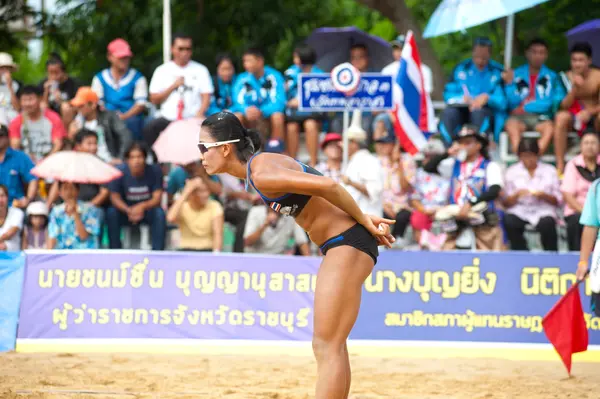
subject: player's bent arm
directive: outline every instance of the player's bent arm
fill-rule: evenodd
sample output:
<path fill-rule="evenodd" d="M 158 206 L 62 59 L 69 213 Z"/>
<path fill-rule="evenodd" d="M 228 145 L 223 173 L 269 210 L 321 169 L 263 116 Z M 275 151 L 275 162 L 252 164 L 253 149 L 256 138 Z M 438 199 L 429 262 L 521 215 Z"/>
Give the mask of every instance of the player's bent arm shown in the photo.
<path fill-rule="evenodd" d="M 330 178 L 282 168 L 268 171 L 268 173 L 255 171 L 252 176 L 254 184 L 260 191 L 267 192 L 283 192 L 322 197 L 335 206 L 347 213 L 359 223 L 362 224 L 366 223 L 367 216 L 363 213 L 351 195 L 340 185 Z"/>

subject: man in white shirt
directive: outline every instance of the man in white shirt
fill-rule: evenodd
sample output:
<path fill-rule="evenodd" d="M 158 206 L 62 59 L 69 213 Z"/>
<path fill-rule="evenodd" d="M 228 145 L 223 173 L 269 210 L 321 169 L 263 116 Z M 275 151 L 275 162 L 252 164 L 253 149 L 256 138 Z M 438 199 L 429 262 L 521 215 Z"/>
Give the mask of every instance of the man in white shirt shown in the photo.
<path fill-rule="evenodd" d="M 351 126 L 348 130 L 348 151 L 349 159 L 347 167 L 342 178 L 342 184 L 346 190 L 350 193 L 359 206 L 363 213 L 378 216 L 383 216 L 383 209 L 382 194 L 384 186 L 384 172 L 381 164 L 378 158 L 372 154 L 366 148 L 367 138 L 367 133 L 361 128 L 357 126 Z"/>
<path fill-rule="evenodd" d="M 193 45 L 192 39 L 189 35 L 175 34 L 172 43 L 171 49 L 173 56 L 172 60 L 156 68 L 152 77 L 149 88 L 150 101 L 159 107 L 159 117 L 145 125 L 143 132 L 144 139 L 150 147 L 161 133 L 171 122 L 194 117 L 203 118 L 210 104 L 210 98 L 214 90 L 212 79 L 208 70 L 204 65 L 191 60 Z"/>

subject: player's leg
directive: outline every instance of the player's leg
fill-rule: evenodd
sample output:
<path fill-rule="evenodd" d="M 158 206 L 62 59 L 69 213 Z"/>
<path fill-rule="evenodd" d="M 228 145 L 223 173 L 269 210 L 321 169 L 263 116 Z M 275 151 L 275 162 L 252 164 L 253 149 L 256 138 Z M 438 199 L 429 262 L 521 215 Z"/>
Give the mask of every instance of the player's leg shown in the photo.
<path fill-rule="evenodd" d="M 316 392 L 316 399 L 345 399 L 349 391 L 350 377 L 350 367 L 346 343 L 349 334 L 356 320 L 360 306 L 362 285 L 374 266 L 373 258 L 363 252 L 349 246 L 339 246 L 329 250 L 322 263 L 318 274 L 314 308 L 314 328 L 313 347 L 318 367 L 318 378 Z"/>

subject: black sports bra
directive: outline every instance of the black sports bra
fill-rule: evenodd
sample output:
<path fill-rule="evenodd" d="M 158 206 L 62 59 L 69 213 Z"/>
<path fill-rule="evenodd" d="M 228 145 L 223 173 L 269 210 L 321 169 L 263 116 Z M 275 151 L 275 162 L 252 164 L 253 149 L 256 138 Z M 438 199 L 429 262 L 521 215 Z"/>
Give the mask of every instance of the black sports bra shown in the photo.
<path fill-rule="evenodd" d="M 312 196 L 292 193 L 288 193 L 276 198 L 269 198 L 263 195 L 255 186 L 251 178 L 251 162 L 255 156 L 260 153 L 256 153 L 247 161 L 247 180 L 261 197 L 264 202 L 273 210 L 287 216 L 295 217 L 299 215 Z M 322 176 L 320 172 L 313 168 L 301 162 L 297 161 L 302 167 L 305 173 Z"/>

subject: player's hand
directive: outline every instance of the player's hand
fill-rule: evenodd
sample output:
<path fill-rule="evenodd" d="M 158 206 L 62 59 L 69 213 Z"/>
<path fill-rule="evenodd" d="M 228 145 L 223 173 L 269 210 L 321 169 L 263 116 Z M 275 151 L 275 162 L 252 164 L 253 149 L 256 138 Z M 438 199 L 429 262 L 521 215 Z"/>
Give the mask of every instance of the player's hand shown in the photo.
<path fill-rule="evenodd" d="M 576 273 L 577 280 L 582 281 L 580 280 L 584 280 L 587 276 L 588 268 L 588 263 L 584 261 L 579 261 Z"/>
<path fill-rule="evenodd" d="M 383 245 L 391 249 L 391 245 L 396 239 L 390 234 L 390 230 L 389 225 L 394 224 L 395 220 L 380 217 L 371 215 L 365 215 L 366 217 L 362 225 L 376 238 L 379 245 Z"/>

